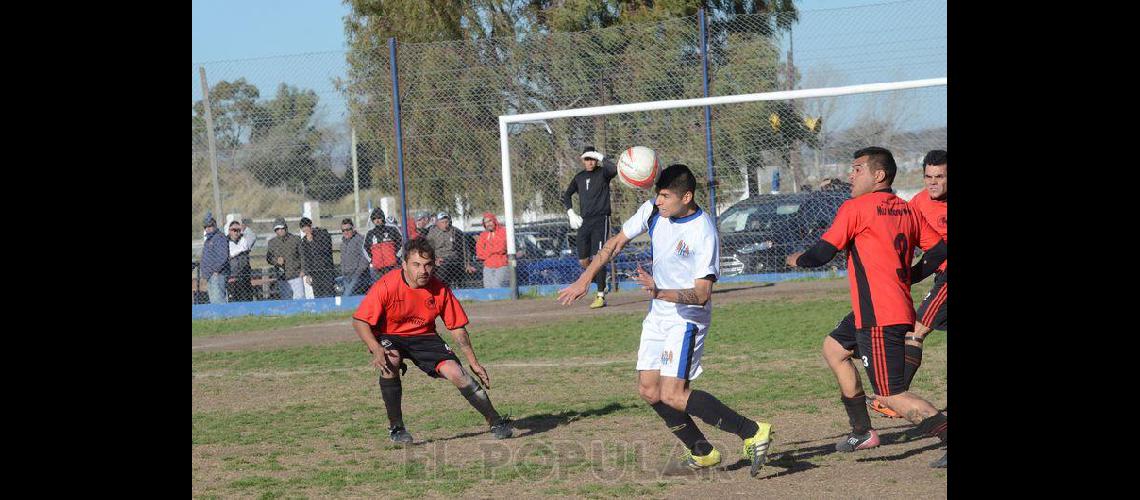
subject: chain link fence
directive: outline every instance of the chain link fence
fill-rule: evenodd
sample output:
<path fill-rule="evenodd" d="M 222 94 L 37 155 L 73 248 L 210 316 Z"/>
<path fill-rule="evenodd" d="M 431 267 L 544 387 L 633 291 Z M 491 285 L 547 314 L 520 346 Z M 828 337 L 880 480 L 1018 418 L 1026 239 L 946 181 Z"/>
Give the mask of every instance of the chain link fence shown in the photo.
<path fill-rule="evenodd" d="M 371 209 L 382 207 L 390 225 L 413 231 L 434 226 L 439 212 L 447 213 L 453 230 L 440 247 L 452 263 L 445 276 L 457 288 L 482 288 L 483 262 L 477 255 L 484 211 L 504 218 L 497 115 L 705 96 L 700 19 L 696 16 L 574 33 L 537 34 L 519 38 L 398 45 L 397 55 L 406 211 L 402 207 L 393 107 L 392 63 L 389 48 L 194 64 L 192 243 L 196 302 L 205 301 L 206 279 L 201 273 L 203 217 L 210 210 L 224 233 L 227 214 L 240 214 L 257 238 L 249 256 L 254 292 L 240 297 L 256 299 L 290 298 L 288 289 L 275 288 L 282 269 L 270 263 L 268 241 L 280 216 L 294 234 L 303 215 L 331 234 L 330 257 L 305 266 L 335 278 L 332 293 L 343 293 L 341 220 L 350 218 L 362 235 L 372 230 Z M 846 194 L 846 172 L 853 150 L 875 144 L 891 150 L 900 166 L 895 189 L 906 198 L 922 188 L 921 158 L 929 149 L 946 149 L 946 87 L 712 107 L 710 124 L 716 212 L 720 218 L 725 274 L 777 271 L 776 254 L 816 237 Z M 866 7 L 800 12 L 797 22 L 765 15 L 707 19 L 708 91 L 712 96 L 940 77 L 946 74 L 945 2 L 913 0 Z M 709 207 L 705 112 L 701 107 L 511 124 L 511 155 L 519 286 L 569 282 L 581 271 L 563 204 L 563 194 L 582 164 L 579 155 L 588 144 L 614 159 L 625 148 L 639 144 L 656 150 L 664 165 L 684 162 L 699 176 L 698 204 Z M 612 182 L 612 227 L 617 227 L 649 196 Z M 211 158 L 201 81 L 203 68 L 208 82 L 220 208 L 214 203 Z M 637 265 L 633 257 L 613 267 L 619 276 Z M 771 250 L 770 260 L 745 257 Z M 331 293 L 323 284 L 312 296 Z"/>

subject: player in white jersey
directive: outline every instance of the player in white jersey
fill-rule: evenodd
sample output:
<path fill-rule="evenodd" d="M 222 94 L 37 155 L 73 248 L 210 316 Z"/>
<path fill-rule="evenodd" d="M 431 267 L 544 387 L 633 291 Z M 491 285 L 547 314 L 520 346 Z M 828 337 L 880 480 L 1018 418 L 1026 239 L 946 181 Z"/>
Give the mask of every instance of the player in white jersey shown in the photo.
<path fill-rule="evenodd" d="M 691 417 L 696 416 L 724 431 L 734 433 L 744 440 L 744 456 L 752 462 L 751 475 L 755 476 L 767 458 L 771 441 L 771 425 L 754 421 L 742 416 L 705 391 L 690 389 L 689 384 L 702 373 L 701 358 L 711 319 L 711 289 L 719 273 L 719 242 L 716 228 L 710 216 L 695 203 L 696 178 L 684 164 L 674 164 L 663 170 L 656 184 L 656 196 L 642 205 L 635 214 L 623 224 L 622 231 L 609 239 L 577 281 L 559 292 L 558 300 L 566 306 L 585 294 L 593 277 L 632 239 L 647 231 L 651 240 L 653 260 L 651 276 L 639 266 L 636 279 L 652 298 L 650 310 L 643 322 L 637 365 L 640 395 L 659 415 L 690 452 L 680 460 L 671 462 L 666 468 L 666 474 L 711 468 L 721 462 L 720 454 L 705 438 Z"/>

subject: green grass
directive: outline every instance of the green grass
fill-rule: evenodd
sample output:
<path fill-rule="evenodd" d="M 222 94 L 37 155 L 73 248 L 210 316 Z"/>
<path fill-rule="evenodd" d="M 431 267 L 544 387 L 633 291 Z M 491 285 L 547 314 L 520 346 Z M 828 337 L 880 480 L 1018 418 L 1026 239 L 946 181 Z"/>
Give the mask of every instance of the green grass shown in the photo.
<path fill-rule="evenodd" d="M 249 316 L 221 319 L 206 319 L 192 320 L 192 338 L 207 337 L 250 331 L 279 329 L 314 324 L 347 321 L 351 318 L 352 311 L 337 311 L 328 313 L 312 314 L 301 314 L 286 316 Z"/>
<path fill-rule="evenodd" d="M 526 451 L 507 463 L 476 455 L 434 457 L 430 443 L 411 456 L 381 439 L 387 423 L 373 371 L 359 341 L 334 344 L 255 351 L 192 353 L 194 408 L 192 412 L 192 446 L 197 458 L 193 474 L 194 496 L 282 498 L 340 496 L 418 498 L 423 496 L 484 495 L 500 487 L 524 492 L 523 497 L 544 494 L 595 498 L 668 497 L 673 483 L 629 480 L 585 480 L 604 466 L 619 472 L 658 456 L 664 450 L 636 450 L 607 443 L 604 460 L 570 454 L 547 441 L 543 433 L 525 439 Z M 594 421 L 619 417 L 635 422 L 654 418 L 637 395 L 632 375 L 643 312 L 609 316 L 603 322 L 572 318 L 561 322 L 514 329 L 471 329 L 476 350 L 495 381 L 491 396 L 500 410 L 530 421 L 578 422 L 584 439 L 590 439 Z M 835 400 L 835 381 L 819 357 L 820 341 L 851 308 L 846 297 L 800 301 L 778 300 L 717 305 L 705 350 L 706 372 L 694 384 L 747 415 L 819 414 L 821 401 Z M 484 423 L 448 383 L 427 379 L 412 365 L 405 380 L 404 416 L 418 439 L 445 437 L 486 428 Z M 945 394 L 945 367 L 925 365 L 915 380 L 915 391 L 927 394 Z M 267 323 L 288 318 L 255 318 L 248 322 L 212 322 L 208 335 L 223 334 L 225 328 L 264 329 Z M 944 352 L 946 334 L 938 331 L 925 343 L 929 352 Z M 567 363 L 564 367 L 531 369 L 507 365 L 538 361 Z M 842 458 L 825 454 L 808 460 L 823 467 Z M 614 361 L 610 364 L 573 366 L 575 361 Z M 914 290 L 916 304 L 930 287 L 924 284 Z M 460 438 L 444 445 L 472 445 Z M 323 314 L 320 323 L 340 318 Z M 836 433 L 846 423 L 836 421 Z"/>

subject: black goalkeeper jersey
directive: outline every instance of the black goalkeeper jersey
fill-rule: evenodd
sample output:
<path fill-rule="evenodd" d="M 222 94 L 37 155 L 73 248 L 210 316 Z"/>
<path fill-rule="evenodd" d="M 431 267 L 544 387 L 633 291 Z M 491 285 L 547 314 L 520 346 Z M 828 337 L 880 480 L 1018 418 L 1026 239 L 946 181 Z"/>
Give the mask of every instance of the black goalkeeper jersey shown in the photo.
<path fill-rule="evenodd" d="M 580 216 L 584 218 L 607 216 L 611 214 L 610 201 L 610 181 L 617 176 L 617 169 L 615 164 L 607 158 L 602 161 L 600 167 L 589 173 L 584 168 L 575 175 L 563 196 L 563 202 L 566 209 L 573 209 L 572 196 L 575 192 L 579 194 Z"/>

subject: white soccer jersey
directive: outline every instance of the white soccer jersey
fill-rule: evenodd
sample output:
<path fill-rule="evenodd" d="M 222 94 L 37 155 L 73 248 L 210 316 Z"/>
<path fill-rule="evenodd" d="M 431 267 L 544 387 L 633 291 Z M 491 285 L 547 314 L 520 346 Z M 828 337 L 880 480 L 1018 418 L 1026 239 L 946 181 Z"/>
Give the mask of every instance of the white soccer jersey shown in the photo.
<path fill-rule="evenodd" d="M 717 230 L 709 215 L 700 208 L 692 215 L 679 218 L 663 218 L 656 212 L 653 200 L 649 200 L 642 204 L 636 213 L 624 223 L 622 229 L 625 236 L 631 239 L 646 231 L 650 234 L 653 261 L 652 272 L 655 286 L 660 289 L 688 289 L 695 287 L 695 280 L 709 276 L 719 277 L 719 244 Z M 672 319 L 707 326 L 711 322 L 712 303 L 711 299 L 703 305 L 693 305 L 679 304 L 657 299 L 652 300 L 649 315 L 665 320 Z"/>

